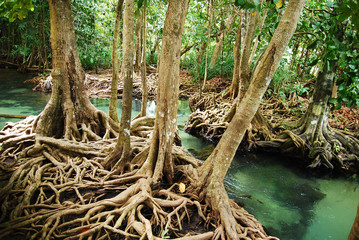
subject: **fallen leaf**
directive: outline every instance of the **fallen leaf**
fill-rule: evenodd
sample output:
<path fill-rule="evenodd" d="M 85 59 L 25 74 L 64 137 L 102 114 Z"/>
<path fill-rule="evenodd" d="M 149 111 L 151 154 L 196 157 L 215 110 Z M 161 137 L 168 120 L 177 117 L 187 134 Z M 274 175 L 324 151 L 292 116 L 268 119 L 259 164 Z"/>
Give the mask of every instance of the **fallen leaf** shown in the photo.
<path fill-rule="evenodd" d="M 184 183 L 180 183 L 179 186 L 179 190 L 182 194 L 183 192 L 184 194 L 186 187 Z"/>
<path fill-rule="evenodd" d="M 83 233 L 88 231 L 92 228 L 88 227 L 84 227 L 80 229 L 79 233 Z"/>

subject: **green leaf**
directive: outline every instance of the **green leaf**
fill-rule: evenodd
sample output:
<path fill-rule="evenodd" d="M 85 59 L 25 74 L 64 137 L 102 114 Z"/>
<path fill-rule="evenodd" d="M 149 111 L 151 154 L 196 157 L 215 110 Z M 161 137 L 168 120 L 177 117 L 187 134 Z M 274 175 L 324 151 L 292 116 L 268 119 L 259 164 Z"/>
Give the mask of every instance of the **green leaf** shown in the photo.
<path fill-rule="evenodd" d="M 340 102 L 339 101 L 337 105 L 336 103 L 335 109 L 337 110 L 342 108 L 342 106 Z"/>
<path fill-rule="evenodd" d="M 308 49 L 315 49 L 317 45 L 318 41 L 319 40 L 316 40 L 310 44 L 307 48 Z"/>
<path fill-rule="evenodd" d="M 143 5 L 144 0 L 138 0 L 137 4 L 137 8 L 140 9 Z"/>
<path fill-rule="evenodd" d="M 329 101 L 329 103 L 334 105 L 335 104 L 339 101 L 338 100 L 337 98 L 330 98 Z"/>
<path fill-rule="evenodd" d="M 317 64 L 319 60 L 317 57 L 316 59 L 315 59 L 308 64 L 308 66 L 313 66 Z"/>
<path fill-rule="evenodd" d="M 338 91 L 343 91 L 345 89 L 345 85 L 344 84 L 340 84 L 338 87 Z"/>

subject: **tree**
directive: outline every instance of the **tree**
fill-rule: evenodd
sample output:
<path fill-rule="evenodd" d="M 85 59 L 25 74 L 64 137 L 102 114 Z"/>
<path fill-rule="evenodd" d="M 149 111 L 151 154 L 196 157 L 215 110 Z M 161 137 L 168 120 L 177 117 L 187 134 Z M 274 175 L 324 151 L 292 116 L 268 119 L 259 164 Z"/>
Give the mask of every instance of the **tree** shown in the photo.
<path fill-rule="evenodd" d="M 332 17 L 329 22 L 325 20 L 324 16 L 321 23 L 317 22 L 314 25 L 320 34 L 325 28 L 324 37 L 315 40 L 313 46 L 324 46 L 323 53 L 313 60 L 314 65 L 320 61 L 320 70 L 316 80 L 313 96 L 309 106 L 305 114 L 296 126 L 289 131 L 282 131 L 271 143 L 265 142 L 258 142 L 257 145 L 264 148 L 278 149 L 285 152 L 293 152 L 295 150 L 305 158 L 305 163 L 309 163 L 309 167 L 316 168 L 321 166 L 328 169 L 336 169 L 339 171 L 345 171 L 349 169 L 356 171 L 358 167 L 359 141 L 354 137 L 331 128 L 328 122 L 328 115 L 336 74 L 338 70 L 338 65 L 348 64 L 351 59 L 346 56 L 351 55 L 347 50 L 347 46 L 351 44 L 347 38 L 346 29 L 348 26 L 343 22 L 337 20 L 337 10 L 340 5 L 340 1 L 338 5 L 334 5 L 334 11 L 331 12 L 324 9 L 308 10 L 314 12 L 319 12 L 318 14 Z"/>
<path fill-rule="evenodd" d="M 148 156 L 140 171 L 153 178 L 155 182 L 161 180 L 164 175 L 167 179 L 172 184 L 174 175 L 174 162 L 172 156 L 172 147 L 177 130 L 176 120 L 177 112 L 179 89 L 179 75 L 180 57 L 181 43 L 184 23 L 188 7 L 188 1 L 183 2 L 178 0 L 170 1 L 167 12 L 163 35 L 160 62 L 157 98 L 156 118 L 154 131 L 152 134 L 151 144 Z"/>
<path fill-rule="evenodd" d="M 123 0 L 119 0 L 117 4 L 116 11 L 116 17 L 114 29 L 112 56 L 112 74 L 111 89 L 111 93 L 109 109 L 109 117 L 114 120 L 114 121 L 119 122 L 117 111 L 117 95 L 118 91 L 119 69 L 118 47 L 118 37 L 120 28 L 120 24 L 122 17 L 122 10 Z"/>
<path fill-rule="evenodd" d="M 198 173 L 199 179 L 196 183 L 199 193 L 206 189 L 206 195 L 212 207 L 219 215 L 227 236 L 231 239 L 239 239 L 240 232 L 238 232 L 237 224 L 226 192 L 224 186 L 223 181 L 232 160 L 243 137 L 245 132 L 249 126 L 251 121 L 258 109 L 261 100 L 278 66 L 286 47 L 295 31 L 305 0 L 291 0 L 288 4 L 284 14 L 266 50 L 260 63 L 254 72 L 253 78 L 243 99 L 238 104 L 236 112 L 228 127 L 217 146 L 199 169 Z"/>
<path fill-rule="evenodd" d="M 106 115 L 102 112 L 97 110 L 90 102 L 87 96 L 86 91 L 84 86 L 85 74 L 82 68 L 78 55 L 72 17 L 70 1 L 66 0 L 55 1 L 50 0 L 49 3 L 51 22 L 51 45 L 52 49 L 53 69 L 51 74 L 53 83 L 52 94 L 50 100 L 34 126 L 36 133 L 42 136 L 48 136 L 69 139 L 75 139 L 79 140 L 83 138 L 92 137 L 95 135 L 104 136 L 106 132 L 105 128 L 108 124 Z"/>
<path fill-rule="evenodd" d="M 233 52 L 234 50 L 234 67 L 232 81 L 230 89 L 231 98 L 234 99 L 237 97 L 239 89 L 239 65 L 241 56 L 240 51 L 241 53 L 241 48 L 242 28 L 242 15 L 243 11 L 241 11 L 241 13 L 239 17 L 239 23 L 237 29 L 236 38 L 234 47 Z"/>
<path fill-rule="evenodd" d="M 123 90 L 122 109 L 120 127 L 118 140 L 115 148 L 111 155 L 105 160 L 105 167 L 108 168 L 114 164 L 122 170 L 129 159 L 130 153 L 130 128 L 132 105 L 132 93 L 133 71 L 133 49 L 134 15 L 134 4 L 132 0 L 125 0 L 124 19 L 123 42 L 123 73 L 124 85 Z"/>
<path fill-rule="evenodd" d="M 147 6 L 147 0 L 143 6 L 143 11 L 142 18 L 143 16 L 142 22 L 143 20 L 142 27 L 142 35 L 141 33 L 142 39 L 142 47 L 141 60 L 142 58 L 141 65 L 141 74 L 142 94 L 141 111 L 138 117 L 142 117 L 146 116 L 147 107 L 148 95 L 147 84 L 146 80 L 147 70 L 146 51 L 146 47 L 147 25 L 147 12 L 146 14 Z"/>

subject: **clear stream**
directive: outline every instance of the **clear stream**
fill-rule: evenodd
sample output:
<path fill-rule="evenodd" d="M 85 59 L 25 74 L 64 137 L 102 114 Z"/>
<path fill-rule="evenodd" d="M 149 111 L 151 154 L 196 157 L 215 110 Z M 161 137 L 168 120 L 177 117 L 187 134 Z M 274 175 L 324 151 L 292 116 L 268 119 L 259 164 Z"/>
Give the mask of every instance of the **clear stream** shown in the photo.
<path fill-rule="evenodd" d="M 285 240 L 346 240 L 356 213 L 356 209 L 359 199 L 359 179 L 352 178 L 348 179 L 338 178 L 316 178 L 295 167 L 291 167 L 290 160 L 283 161 L 283 156 L 273 156 L 266 154 L 238 154 L 235 158 L 225 180 L 229 195 L 243 202 L 247 211 L 255 215 L 271 234 Z M 47 94 L 31 91 L 31 84 L 23 84 L 24 80 L 31 78 L 31 76 L 21 74 L 11 70 L 0 69 L 0 114 L 27 115 L 36 115 L 40 113 L 46 104 L 50 96 Z M 211 149 L 211 144 L 184 133 L 182 129 L 190 112 L 187 102 L 179 101 L 178 122 L 183 146 L 192 152 Z M 98 108 L 106 112 L 108 108 L 108 100 L 100 99 L 92 99 L 93 104 Z M 139 113 L 141 105 L 139 100 L 133 100 L 133 116 Z M 155 102 L 149 102 L 148 113 L 154 115 L 156 106 Z M 6 121 L 17 121 L 21 119 L 0 118 L 0 129 L 4 126 Z"/>

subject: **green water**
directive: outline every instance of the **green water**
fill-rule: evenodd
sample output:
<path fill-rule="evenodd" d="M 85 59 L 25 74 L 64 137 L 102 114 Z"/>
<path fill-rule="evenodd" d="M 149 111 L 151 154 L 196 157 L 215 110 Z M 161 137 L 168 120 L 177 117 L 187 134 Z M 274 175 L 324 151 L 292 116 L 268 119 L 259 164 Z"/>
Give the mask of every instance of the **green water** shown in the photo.
<path fill-rule="evenodd" d="M 285 240 L 346 240 L 354 219 L 359 198 L 359 185 L 358 181 L 339 178 L 334 179 L 326 178 L 319 179 L 303 173 L 303 169 L 297 169 L 280 161 L 284 157 L 259 154 L 237 154 L 228 173 L 225 181 L 230 196 L 243 202 L 246 209 L 257 217 L 264 225 L 271 234 Z M 0 114 L 36 115 L 41 112 L 49 98 L 48 94 L 31 91 L 31 86 L 22 82 L 30 76 L 19 74 L 14 71 L 0 69 Z M 180 131 L 183 147 L 199 151 L 203 149 L 211 149 L 210 144 Z M 185 101 L 179 102 L 178 121 L 181 130 L 190 112 Z M 106 112 L 108 108 L 108 100 L 100 99 L 91 99 L 92 103 L 98 108 Z M 141 104 L 139 100 L 133 100 L 133 117 L 139 113 Z M 149 102 L 148 109 L 148 115 L 154 115 L 156 106 L 155 102 Z M 0 129 L 8 121 L 19 121 L 19 119 L 0 118 Z M 243 195 L 252 195 L 250 198 Z"/>

